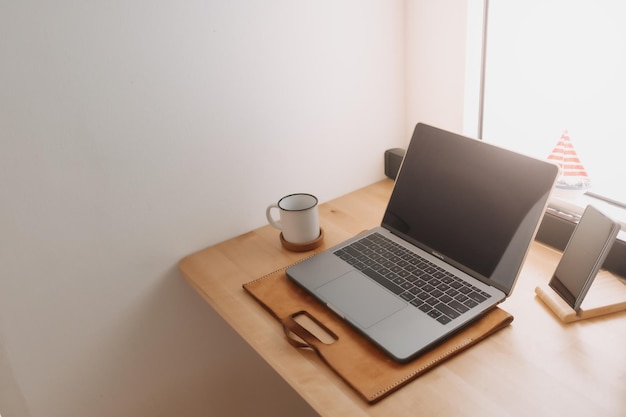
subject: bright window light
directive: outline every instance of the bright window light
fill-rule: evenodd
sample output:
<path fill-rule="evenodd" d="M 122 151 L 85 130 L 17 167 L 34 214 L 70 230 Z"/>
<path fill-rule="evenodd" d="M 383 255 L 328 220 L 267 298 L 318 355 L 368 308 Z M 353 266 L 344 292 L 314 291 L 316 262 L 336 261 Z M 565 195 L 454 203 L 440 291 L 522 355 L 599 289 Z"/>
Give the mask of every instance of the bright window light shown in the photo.
<path fill-rule="evenodd" d="M 563 136 L 567 135 L 590 181 L 589 191 L 626 204 L 626 126 L 622 121 L 626 116 L 626 26 L 620 23 L 626 20 L 626 3 L 621 0 L 599 0 L 589 1 L 567 0 L 529 0 L 522 2 L 488 2 L 488 18 L 482 139 L 546 160 Z M 565 200 L 577 202 L 584 192 L 565 194 Z M 610 211 L 613 216 L 624 217 L 624 213 L 612 205 Z M 589 201 L 585 200 L 574 204 L 585 206 Z"/>

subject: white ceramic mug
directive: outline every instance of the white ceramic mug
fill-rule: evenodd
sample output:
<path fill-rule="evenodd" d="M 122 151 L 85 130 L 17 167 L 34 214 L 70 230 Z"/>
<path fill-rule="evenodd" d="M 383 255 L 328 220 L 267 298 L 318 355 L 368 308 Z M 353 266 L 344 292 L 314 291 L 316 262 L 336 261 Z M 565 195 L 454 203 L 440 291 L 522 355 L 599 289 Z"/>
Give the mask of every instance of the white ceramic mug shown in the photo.
<path fill-rule="evenodd" d="M 317 239 L 320 235 L 320 228 L 318 210 L 318 199 L 311 194 L 299 193 L 285 196 L 280 199 L 277 203 L 269 205 L 266 210 L 266 215 L 267 219 L 272 226 L 282 231 L 283 239 L 288 242 L 295 244 L 303 244 L 311 242 Z M 272 216 L 271 210 L 276 208 L 279 212 L 280 220 L 276 221 Z"/>

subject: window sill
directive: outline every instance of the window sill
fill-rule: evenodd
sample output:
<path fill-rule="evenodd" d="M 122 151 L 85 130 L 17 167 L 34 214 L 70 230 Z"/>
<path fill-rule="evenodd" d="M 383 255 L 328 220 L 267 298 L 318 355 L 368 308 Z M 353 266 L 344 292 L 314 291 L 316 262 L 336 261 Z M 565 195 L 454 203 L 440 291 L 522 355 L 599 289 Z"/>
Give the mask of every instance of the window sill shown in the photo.
<path fill-rule="evenodd" d="M 608 202 L 579 192 L 568 195 L 559 194 L 558 191 L 551 196 L 548 206 L 548 210 L 553 214 L 576 223 L 582 214 L 587 205 L 592 205 L 613 219 L 620 222 L 622 229 L 618 236 L 618 240 L 626 241 L 626 210 Z"/>

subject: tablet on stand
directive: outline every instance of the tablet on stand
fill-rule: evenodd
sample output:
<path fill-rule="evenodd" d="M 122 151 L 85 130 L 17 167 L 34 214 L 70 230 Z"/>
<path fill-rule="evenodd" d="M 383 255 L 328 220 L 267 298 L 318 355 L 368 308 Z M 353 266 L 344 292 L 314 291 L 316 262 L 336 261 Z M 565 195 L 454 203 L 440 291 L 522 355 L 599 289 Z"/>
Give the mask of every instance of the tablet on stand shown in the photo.
<path fill-rule="evenodd" d="M 570 322 L 594 317 L 619 311 L 626 310 L 626 283 L 606 270 L 600 270 L 611 248 L 620 229 L 620 224 L 589 204 L 585 210 L 570 239 L 551 279 L 548 286 L 539 286 L 534 290 L 541 300 L 564 322 Z"/>

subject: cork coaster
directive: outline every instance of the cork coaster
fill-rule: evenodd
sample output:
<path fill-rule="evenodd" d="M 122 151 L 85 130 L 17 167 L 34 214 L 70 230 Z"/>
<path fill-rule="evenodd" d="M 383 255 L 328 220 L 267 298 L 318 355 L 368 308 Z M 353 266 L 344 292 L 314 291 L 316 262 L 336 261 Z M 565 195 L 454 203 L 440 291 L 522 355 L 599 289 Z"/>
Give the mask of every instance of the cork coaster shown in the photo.
<path fill-rule="evenodd" d="M 297 252 L 303 252 L 312 250 L 318 247 L 323 243 L 324 237 L 324 232 L 323 228 L 320 228 L 320 233 L 317 239 L 313 240 L 313 241 L 301 244 L 292 243 L 285 240 L 281 231 L 280 235 L 280 239 L 282 246 L 286 249 L 290 251 Z"/>

